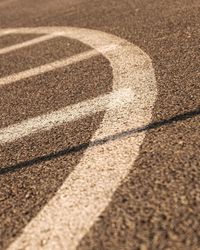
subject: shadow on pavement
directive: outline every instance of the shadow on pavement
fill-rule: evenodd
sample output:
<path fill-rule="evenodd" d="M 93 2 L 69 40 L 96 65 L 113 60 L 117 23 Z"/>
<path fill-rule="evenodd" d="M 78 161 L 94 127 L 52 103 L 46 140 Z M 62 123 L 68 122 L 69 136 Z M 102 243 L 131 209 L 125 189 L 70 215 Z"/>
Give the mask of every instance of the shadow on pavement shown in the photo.
<path fill-rule="evenodd" d="M 200 115 L 200 107 L 198 107 L 198 108 L 192 111 L 177 115 L 170 118 L 159 121 L 154 122 L 144 126 L 126 131 L 113 135 L 104 138 L 93 142 L 84 143 L 76 146 L 65 148 L 59 151 L 51 153 L 46 155 L 40 156 L 30 160 L 21 162 L 14 165 L 1 167 L 0 171 L 0 175 L 4 175 L 4 174 L 16 172 L 16 171 L 24 168 L 28 168 L 35 164 L 39 164 L 39 163 L 55 159 L 64 156 L 68 154 L 72 154 L 80 151 L 81 150 L 94 147 L 100 145 L 102 145 L 108 142 L 117 140 L 125 137 L 129 137 L 134 134 L 154 129 L 171 124 L 175 122 L 183 121 L 196 116 Z"/>

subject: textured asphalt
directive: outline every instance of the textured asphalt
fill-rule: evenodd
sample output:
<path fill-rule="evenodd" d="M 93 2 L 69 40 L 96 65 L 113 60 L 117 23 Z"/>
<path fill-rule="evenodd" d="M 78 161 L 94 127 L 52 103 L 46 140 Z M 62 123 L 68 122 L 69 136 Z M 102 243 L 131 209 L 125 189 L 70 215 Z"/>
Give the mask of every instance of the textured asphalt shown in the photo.
<path fill-rule="evenodd" d="M 128 177 L 116 191 L 110 204 L 80 243 L 78 249 L 83 250 L 158 250 L 200 250 L 200 99 L 200 2 L 196 0 L 191 1 L 175 0 L 92 0 L 42 0 L 10 0 L 4 1 L 0 0 L 0 28 L 51 26 L 71 26 L 97 29 L 119 36 L 138 46 L 151 57 L 157 81 L 158 95 L 153 111 L 152 123 L 147 129 L 145 139 L 141 147 L 139 155 Z M 0 146 L 0 249 L 6 249 L 20 234 L 27 224 L 54 195 L 65 179 L 78 163 L 83 155 L 84 149 L 72 153 L 58 154 L 64 149 L 88 142 L 101 123 L 103 116 L 103 112 L 90 117 L 56 128 L 48 132 L 43 132 Z M 109 92 L 112 88 L 112 70 L 107 60 L 102 55 L 58 70 L 0 87 L 0 128 L 79 102 Z M 48 41 L 12 52 L 0 56 L 0 77 L 2 77 L 82 52 L 91 49 L 77 41 L 63 38 Z M 0 48 L 35 37 L 35 35 L 10 35 L 0 39 Z"/>

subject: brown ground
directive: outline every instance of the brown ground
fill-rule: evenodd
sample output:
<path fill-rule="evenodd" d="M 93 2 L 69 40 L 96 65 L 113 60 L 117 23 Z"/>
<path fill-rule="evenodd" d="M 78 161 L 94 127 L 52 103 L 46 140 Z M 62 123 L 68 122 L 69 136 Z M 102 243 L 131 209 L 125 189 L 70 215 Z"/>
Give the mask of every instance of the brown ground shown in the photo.
<path fill-rule="evenodd" d="M 155 250 L 167 249 L 176 250 L 195 250 L 200 249 L 200 99 L 199 47 L 200 27 L 200 4 L 198 0 L 189 1 L 177 0 L 92 0 L 55 1 L 51 0 L 14 0 L 5 2 L 0 0 L 0 28 L 43 26 L 71 26 L 93 28 L 118 35 L 139 46 L 152 58 L 157 80 L 158 96 L 153 112 L 152 126 L 147 133 L 138 158 L 124 184 L 120 186 L 114 195 L 111 203 L 79 245 L 79 250 L 127 250 Z M 5 249 L 12 240 L 19 235 L 24 226 L 29 222 L 53 195 L 80 159 L 85 148 L 71 154 L 61 150 L 84 143 L 88 143 L 91 137 L 98 127 L 103 117 L 102 113 L 89 118 L 53 129 L 49 132 L 37 134 L 0 147 L 1 168 L 0 173 L 0 249 Z M 1 128 L 37 115 L 108 92 L 112 86 L 112 71 L 107 60 L 100 56 L 85 62 L 18 82 L 11 85 L 0 86 L 0 107 L 1 113 L 0 124 Z M 4 55 L 0 55 L 0 77 L 61 58 L 89 49 L 88 47 L 76 41 L 65 39 L 57 39 Z M 0 47 L 27 40 L 31 36 L 10 36 L 0 39 Z"/>

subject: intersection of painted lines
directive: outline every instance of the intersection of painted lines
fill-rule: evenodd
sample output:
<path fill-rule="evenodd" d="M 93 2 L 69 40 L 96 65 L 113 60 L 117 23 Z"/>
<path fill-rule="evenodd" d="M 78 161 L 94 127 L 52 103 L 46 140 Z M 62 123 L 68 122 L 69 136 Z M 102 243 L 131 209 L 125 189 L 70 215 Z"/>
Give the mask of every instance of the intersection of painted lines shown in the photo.
<path fill-rule="evenodd" d="M 1 78 L 0 79 L 0 85 L 3 85 L 12 83 L 18 81 L 41 74 L 58 69 L 58 68 L 65 67 L 78 62 L 89 59 L 92 57 L 99 55 L 101 51 L 101 53 L 105 53 L 115 49 L 119 48 L 119 45 L 113 44 L 108 45 L 110 46 L 102 46 L 96 49 L 97 50 L 92 49 L 75 55 L 68 58 L 63 59 L 55 61 L 54 62 L 43 65 L 27 70 L 14 74 Z M 55 38 L 59 36 L 64 36 L 64 32 L 52 32 L 54 33 L 47 34 L 27 41 L 22 43 L 17 44 L 4 48 L 0 49 L 0 55 L 3 54 L 19 49 L 39 43 L 45 41 Z M 4 31 L 0 36 L 6 35 L 11 33 L 9 32 Z"/>
<path fill-rule="evenodd" d="M 121 107 L 133 101 L 134 94 L 129 88 L 123 88 L 112 92 L 112 93 L 108 94 L 99 96 L 93 99 L 85 101 L 72 105 L 66 107 L 56 111 L 30 119 L 20 122 L 22 123 L 12 125 L 8 127 L 4 128 L 0 130 L 0 144 L 11 142 L 21 138 L 40 131 L 49 130 L 54 127 L 61 125 L 61 124 L 78 120 L 87 116 L 90 116 L 98 112 L 110 109 L 116 109 Z"/>
<path fill-rule="evenodd" d="M 60 60 L 37 67 L 27 70 L 11 75 L 4 77 L 0 79 L 0 85 L 10 84 L 11 83 L 25 79 L 31 77 L 36 76 L 40 74 L 43 74 L 47 72 L 52 71 L 59 68 L 65 67 L 78 62 L 89 59 L 92 57 L 99 55 L 99 52 L 96 50 L 90 50 L 85 52 L 77 54 L 68 58 Z M 109 45 L 111 46 L 105 46 L 97 49 L 103 53 L 113 50 L 118 46 L 114 45 Z"/>
<path fill-rule="evenodd" d="M 123 88 L 109 94 L 100 96 L 94 99 L 86 101 L 66 107 L 57 111 L 30 119 L 14 125 L 4 128 L 0 130 L 0 144 L 11 142 L 34 133 L 38 132 L 42 130 L 49 130 L 55 126 L 58 126 L 62 124 L 67 122 L 71 122 L 107 109 L 111 109 L 120 108 L 121 105 L 125 105 L 132 100 L 133 96 L 132 90 L 127 88 Z M 82 53 L 77 54 L 71 57 L 50 63 L 14 74 L 1 78 L 0 79 L 0 85 L 10 84 L 17 81 L 23 80 L 23 79 L 41 74 L 63 67 L 88 59 L 94 56 L 99 55 L 99 50 L 101 53 L 105 53 L 120 47 L 115 44 L 111 44 L 108 46 L 102 46 L 98 48 L 98 51 L 93 49 Z M 61 36 L 65 33 L 62 32 L 53 32 L 24 42 L 0 49 L 0 54 L 3 54 L 35 44 Z M 9 34 L 9 32 L 5 32 L 1 35 Z"/>
<path fill-rule="evenodd" d="M 121 182 L 128 174 L 135 160 L 138 155 L 140 146 L 144 138 L 144 132 L 131 137 L 125 138 L 92 148 L 88 148 L 80 162 L 66 180 L 53 198 L 24 229 L 22 235 L 10 245 L 9 250 L 23 249 L 64 249 L 75 250 L 80 241 L 89 230 L 111 200 L 114 192 Z M 98 97 L 94 99 L 70 106 L 66 107 L 67 112 L 65 119 L 62 113 L 59 117 L 53 113 L 48 114 L 47 124 L 42 124 L 42 129 L 51 125 L 52 117 L 55 118 L 54 125 L 75 119 L 104 110 L 106 110 L 103 120 L 91 140 L 94 141 L 100 138 L 146 124 L 150 121 L 152 109 L 156 96 L 156 83 L 151 61 L 148 55 L 143 52 L 136 46 L 116 36 L 99 31 L 69 27 L 40 27 L 36 28 L 25 28 L 3 31 L 4 33 L 9 32 L 25 34 L 35 33 L 38 34 L 48 34 L 55 32 L 63 31 L 66 37 L 79 40 L 95 49 L 96 50 L 87 51 L 68 59 L 45 65 L 7 77 L 0 79 L 0 85 L 14 82 L 31 76 L 38 75 L 56 68 L 65 66 L 101 53 L 109 60 L 113 71 L 113 93 Z M 23 123 L 12 125 L 17 127 L 13 130 L 11 126 L 4 129 L 8 129 L 6 138 L 2 137 L 2 141 L 8 141 L 15 137 L 15 129 L 17 128 L 21 131 L 21 125 Z M 35 121 L 37 132 L 38 126 L 38 118 L 32 118 L 34 120 L 24 121 L 25 125 L 31 131 L 36 128 L 30 124 Z M 74 111 L 82 114 L 76 114 L 76 118 L 73 118 Z M 41 248 L 41 242 L 46 241 L 45 245 Z"/>

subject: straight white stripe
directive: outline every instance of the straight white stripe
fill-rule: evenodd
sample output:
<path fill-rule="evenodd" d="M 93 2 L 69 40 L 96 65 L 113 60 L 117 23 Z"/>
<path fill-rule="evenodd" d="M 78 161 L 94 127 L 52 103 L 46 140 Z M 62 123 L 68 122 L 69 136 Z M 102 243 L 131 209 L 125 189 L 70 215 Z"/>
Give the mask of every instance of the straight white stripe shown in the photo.
<path fill-rule="evenodd" d="M 15 124 L 11 126 L 4 128 L 0 130 L 0 144 L 11 142 L 34 133 L 44 130 L 49 130 L 54 127 L 60 125 L 64 123 L 75 121 L 84 117 L 89 116 L 98 112 L 103 111 L 106 109 L 110 110 L 111 109 L 119 108 L 133 100 L 133 94 L 130 89 L 124 88 L 125 89 L 120 89 L 109 94 L 103 95 L 93 99 L 86 101 L 81 102 L 77 104 L 71 105 L 57 111 L 30 119 L 24 121 L 18 124 Z"/>
<path fill-rule="evenodd" d="M 12 31 L 9 31 L 5 30 L 7 31 L 3 31 L 0 33 L 0 37 L 6 36 L 7 35 L 12 34 Z"/>
<path fill-rule="evenodd" d="M 90 50 L 73 56 L 66 59 L 60 60 L 31 69 L 18 73 L 10 75 L 6 77 L 0 78 L 0 85 L 10 84 L 11 83 L 25 79 L 29 77 L 35 76 L 41 74 L 63 67 L 88 59 L 99 54 L 99 50 L 100 51 L 103 53 L 110 51 L 116 48 L 118 46 L 110 44 L 112 45 L 108 46 L 106 46 L 98 48 L 98 50 Z"/>
<path fill-rule="evenodd" d="M 11 46 L 0 49 L 0 54 L 4 54 L 12 51 L 15 50 L 26 47 L 32 45 L 48 40 L 52 39 L 58 36 L 59 35 L 55 33 L 51 33 L 53 34 L 50 34 L 38 37 L 21 43 L 15 44 Z"/>

